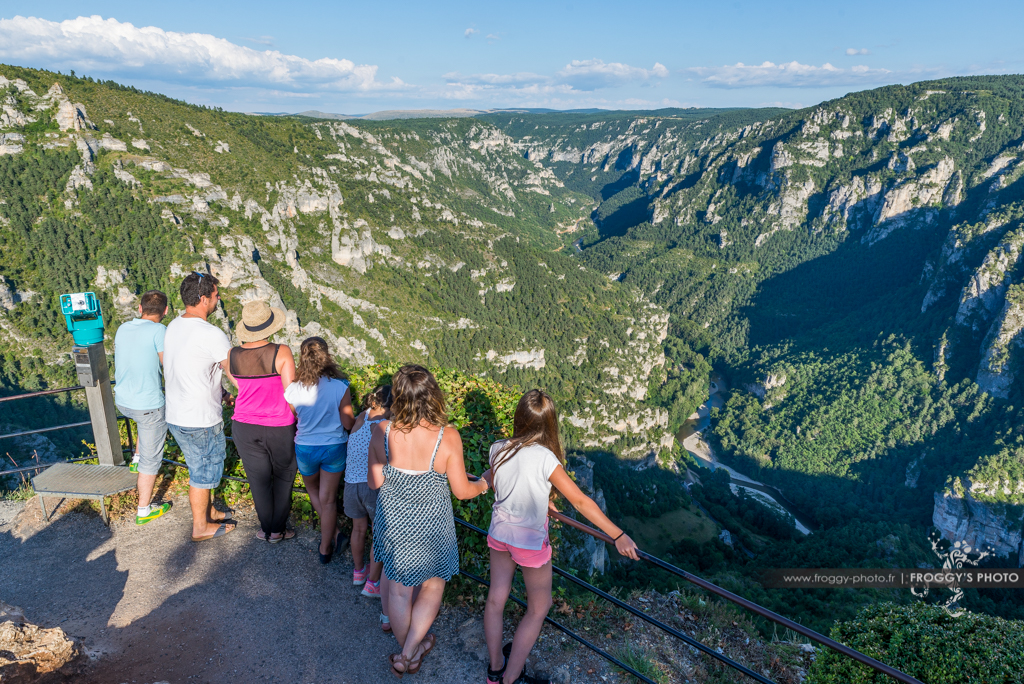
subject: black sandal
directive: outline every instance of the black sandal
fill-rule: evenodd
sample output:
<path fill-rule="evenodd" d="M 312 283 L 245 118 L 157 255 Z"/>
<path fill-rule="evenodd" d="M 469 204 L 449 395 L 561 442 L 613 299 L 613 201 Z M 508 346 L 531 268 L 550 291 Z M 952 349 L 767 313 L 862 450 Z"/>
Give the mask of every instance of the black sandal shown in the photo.
<path fill-rule="evenodd" d="M 502 651 L 504 662 L 500 670 L 496 671 L 492 670 L 488 661 L 487 674 L 487 680 L 488 684 L 502 684 L 502 678 L 507 666 L 507 662 L 512 648 L 512 644 L 511 642 L 504 645 Z"/>

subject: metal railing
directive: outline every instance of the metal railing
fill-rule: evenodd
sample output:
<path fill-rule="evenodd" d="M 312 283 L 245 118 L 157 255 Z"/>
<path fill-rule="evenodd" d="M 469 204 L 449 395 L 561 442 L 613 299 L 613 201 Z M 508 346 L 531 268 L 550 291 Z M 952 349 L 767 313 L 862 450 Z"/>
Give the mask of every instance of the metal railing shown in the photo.
<path fill-rule="evenodd" d="M 636 550 L 640 558 L 707 591 L 822 645 L 857 661 L 904 684 L 923 684 L 919 680 L 785 617 L 641 550 Z M 763 684 L 775 684 L 771 680 L 712 648 L 562 569 L 553 565 L 552 570 L 561 577 L 681 641 L 692 648 Z M 546 622 L 617 667 L 648 684 L 657 684 L 648 677 L 554 619 L 545 616 Z M 549 516 L 602 542 L 614 545 L 614 541 L 607 535 L 560 513 L 549 512 Z M 36 392 L 0 398 L 0 402 L 69 392 L 85 388 L 77 386 Z M 87 422 L 77 423 L 0 435 L 0 439 L 88 425 Z M 486 531 L 460 518 L 455 518 L 455 522 L 475 533 L 486 536 Z M 31 466 L 0 472 L 0 475 L 46 468 L 53 463 Z M 463 569 L 460 574 L 485 586 L 490 586 L 487 580 Z M 125 416 L 119 416 L 118 420 L 125 420 L 128 438 L 128 451 L 134 451 L 130 422 Z M 187 464 L 164 457 L 164 462 L 175 467 L 187 469 Z M 247 479 L 224 475 L 228 480 L 247 484 Z M 527 604 L 517 597 L 510 595 L 510 599 L 525 608 Z M 304 487 L 293 487 L 294 492 L 307 494 Z"/>
<path fill-rule="evenodd" d="M 83 385 L 51 389 L 0 397 L 0 403 L 4 402 L 72 392 L 86 389 Z M 23 431 L 0 435 L 0 440 L 4 439 L 21 437 L 48 432 L 79 427 L 90 426 L 91 420 Z M 0 476 L 44 469 L 55 463 L 50 462 L 41 464 L 0 471 Z M 126 416 L 117 416 L 118 421 L 125 421 L 128 443 L 127 451 L 134 452 L 134 442 L 129 422 Z M 83 458 L 71 459 L 66 462 L 78 462 L 89 460 L 95 457 L 87 457 Z"/>
<path fill-rule="evenodd" d="M 923 684 L 919 680 L 858 651 L 836 641 L 712 583 L 637 548 L 637 553 L 640 558 L 651 563 L 716 595 L 755 613 L 760 616 L 787 628 L 803 636 L 906 684 Z M 549 516 L 603 542 L 614 545 L 614 541 L 607 535 L 560 513 L 549 512 Z"/>
<path fill-rule="evenodd" d="M 553 572 L 597 596 L 628 612 L 646 622 L 679 639 L 691 647 L 764 684 L 774 684 L 774 682 L 697 640 L 648 615 L 623 601 L 576 577 L 558 566 L 552 565 Z M 652 680 L 551 618 L 546 616 L 545 621 L 573 638 L 600 656 L 642 681 L 657 684 Z M 479 534 L 486 536 L 487 532 L 466 521 L 456 517 L 455 522 Z M 489 587 L 489 582 L 461 568 L 460 574 Z M 526 603 L 516 597 L 509 597 L 524 608 Z"/>

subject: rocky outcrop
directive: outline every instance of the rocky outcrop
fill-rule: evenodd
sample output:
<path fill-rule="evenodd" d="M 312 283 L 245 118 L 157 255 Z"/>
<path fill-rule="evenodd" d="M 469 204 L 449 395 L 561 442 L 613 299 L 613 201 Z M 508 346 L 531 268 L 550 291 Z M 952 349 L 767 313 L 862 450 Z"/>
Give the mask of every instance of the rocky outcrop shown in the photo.
<path fill-rule="evenodd" d="M 350 227 L 347 221 L 335 221 L 331 245 L 331 259 L 339 265 L 351 268 L 360 273 L 365 273 L 373 264 L 372 256 L 376 254 L 386 258 L 391 256 L 392 251 L 390 246 L 376 242 L 373 238 L 372 231 L 365 220 L 359 219 Z M 362 234 L 358 233 L 360 228 L 363 228 Z"/>
<path fill-rule="evenodd" d="M 0 680 L 6 684 L 28 684 L 41 681 L 49 675 L 73 676 L 81 670 L 85 660 L 83 650 L 79 644 L 58 627 L 46 629 L 28 623 L 20 609 L 8 605 L 0 601 Z"/>
<path fill-rule="evenodd" d="M 17 301 L 16 296 L 16 292 L 12 285 L 0 274 L 0 309 L 9 310 L 13 309 Z"/>
<path fill-rule="evenodd" d="M 935 492 L 932 522 L 944 538 L 954 542 L 962 540 L 975 549 L 984 550 L 990 547 L 996 556 L 1009 556 L 1020 565 L 1024 562 L 1021 529 L 1024 518 L 1018 510 L 1015 515 L 1010 513 L 1013 509 L 979 501 L 972 496 L 969 480 L 964 486 L 958 479 L 949 491 Z"/>
<path fill-rule="evenodd" d="M 1000 398 L 1007 398 L 1016 374 L 1017 360 L 1012 352 L 1019 351 L 1024 345 L 1024 285 L 1013 285 L 1008 290 L 1002 312 L 992 325 L 983 345 L 983 356 L 977 376 L 977 383 L 981 390 Z"/>
<path fill-rule="evenodd" d="M 24 136 L 19 133 L 6 133 L 0 135 L 0 155 L 15 154 L 20 154 L 23 150 Z"/>
<path fill-rule="evenodd" d="M 96 129 L 89 119 L 86 113 L 84 105 L 80 103 L 73 104 L 68 99 L 63 99 L 60 103 L 55 118 L 56 123 L 61 131 L 79 131 Z"/>
<path fill-rule="evenodd" d="M 1017 265 L 1024 242 L 1024 229 L 1018 229 L 1006 235 L 997 247 L 987 254 L 983 263 L 972 276 L 962 293 L 955 320 L 958 325 L 972 324 L 976 330 L 1001 308 L 1009 282 L 1008 272 Z"/>
<path fill-rule="evenodd" d="M 606 545 L 591 536 L 563 524 L 561 533 L 562 541 L 559 551 L 566 564 L 580 572 L 584 577 L 596 574 L 603 574 L 607 568 L 609 561 Z M 607 511 L 603 491 L 594 487 L 594 463 L 585 458 L 573 458 L 568 465 L 575 476 L 577 486 L 598 504 L 602 511 Z M 572 519 L 579 519 L 579 515 L 570 505 L 562 512 Z"/>
<path fill-rule="evenodd" d="M 862 239 L 865 244 L 872 245 L 888 236 L 892 231 L 908 222 L 911 217 L 919 213 L 922 220 L 931 222 L 937 213 L 936 205 L 940 204 L 953 176 L 955 164 L 951 157 L 945 157 L 934 167 L 918 177 L 901 182 L 886 193 L 874 219 L 875 227 Z"/>
<path fill-rule="evenodd" d="M 500 354 L 494 350 L 489 350 L 484 354 L 477 353 L 477 360 L 485 360 L 503 372 L 510 367 L 521 369 L 527 368 L 539 370 L 545 367 L 545 349 L 532 349 L 530 350 L 516 351 L 505 354 Z"/>

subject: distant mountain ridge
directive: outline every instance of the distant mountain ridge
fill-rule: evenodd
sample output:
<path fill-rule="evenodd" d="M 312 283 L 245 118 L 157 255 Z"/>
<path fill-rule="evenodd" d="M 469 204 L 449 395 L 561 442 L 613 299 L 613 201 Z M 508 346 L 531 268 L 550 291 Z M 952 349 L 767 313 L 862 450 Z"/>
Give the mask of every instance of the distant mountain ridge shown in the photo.
<path fill-rule="evenodd" d="M 323 112 L 318 110 L 309 110 L 297 113 L 279 112 L 254 112 L 253 114 L 264 116 L 278 116 L 282 117 L 293 116 L 334 120 L 370 120 L 374 121 L 423 118 L 458 118 L 507 113 L 542 114 L 619 114 L 620 110 L 608 110 L 593 108 L 558 110 L 543 108 L 501 108 L 484 110 L 458 108 L 452 109 L 385 110 L 366 114 L 347 114 Z M 653 114 L 657 112 L 663 114 L 672 110 L 662 109 L 643 113 Z M 700 110 L 695 107 L 693 111 L 717 112 L 725 110 Z M 631 110 L 621 110 L 630 113 L 638 113 Z"/>

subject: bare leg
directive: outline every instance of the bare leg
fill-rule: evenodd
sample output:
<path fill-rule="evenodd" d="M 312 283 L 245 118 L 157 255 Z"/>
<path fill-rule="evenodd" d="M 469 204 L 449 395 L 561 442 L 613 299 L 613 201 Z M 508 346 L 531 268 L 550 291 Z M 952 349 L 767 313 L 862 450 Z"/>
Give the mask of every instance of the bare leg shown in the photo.
<path fill-rule="evenodd" d="M 550 561 L 540 568 L 521 567 L 526 589 L 528 607 L 515 633 L 503 681 L 514 682 L 519 676 L 543 626 L 544 620 L 552 604 L 552 566 Z"/>
<path fill-rule="evenodd" d="M 363 558 L 364 554 L 366 536 L 368 527 L 368 518 L 352 518 L 352 531 L 350 541 L 354 568 L 357 570 L 362 570 L 364 566 Z"/>
<path fill-rule="evenodd" d="M 137 490 L 138 488 L 138 507 L 144 507 L 150 505 L 157 475 L 140 474 L 138 476 Z"/>
<path fill-rule="evenodd" d="M 437 616 L 442 601 L 445 583 L 443 579 L 435 577 L 422 582 L 419 594 L 412 603 L 412 608 L 408 630 L 403 641 L 403 654 L 410 658 L 415 658 L 421 650 L 421 644 Z"/>
<path fill-rule="evenodd" d="M 390 582 L 385 575 L 382 574 L 380 578 L 381 610 L 382 615 L 390 617 L 389 608 L 389 586 Z"/>
<path fill-rule="evenodd" d="M 504 661 L 502 652 L 503 640 L 503 619 L 504 609 L 508 599 L 517 566 L 508 552 L 490 549 L 490 587 L 484 613 L 484 630 L 490 658 L 490 669 L 496 671 L 500 670 Z"/>
<path fill-rule="evenodd" d="M 382 578 L 383 563 L 376 561 L 372 547 L 371 546 L 370 557 L 370 569 L 368 577 L 370 580 L 375 582 L 381 580 Z"/>
<path fill-rule="evenodd" d="M 318 517 L 321 513 L 320 491 L 320 470 L 316 474 L 309 476 L 302 475 L 302 479 L 307 493 L 309 497 L 312 506 L 318 515 Z"/>
<path fill-rule="evenodd" d="M 404 645 L 410 627 L 413 601 L 413 588 L 389 579 L 388 584 L 389 595 L 388 608 L 388 614 L 394 635 L 400 645 Z"/>
<path fill-rule="evenodd" d="M 212 490 L 189 487 L 189 500 L 193 518 L 193 528 L 192 535 L 196 537 L 207 536 L 215 533 L 219 526 L 217 522 L 209 522 L 208 518 L 213 510 L 212 499 Z M 234 529 L 234 524 L 228 524 L 228 529 Z"/>
<path fill-rule="evenodd" d="M 318 511 L 322 536 L 321 540 L 320 553 L 324 554 L 331 553 L 335 539 L 337 526 L 337 495 L 342 474 L 341 472 L 332 473 L 321 470 L 320 475 L 319 500 L 320 507 Z"/>

